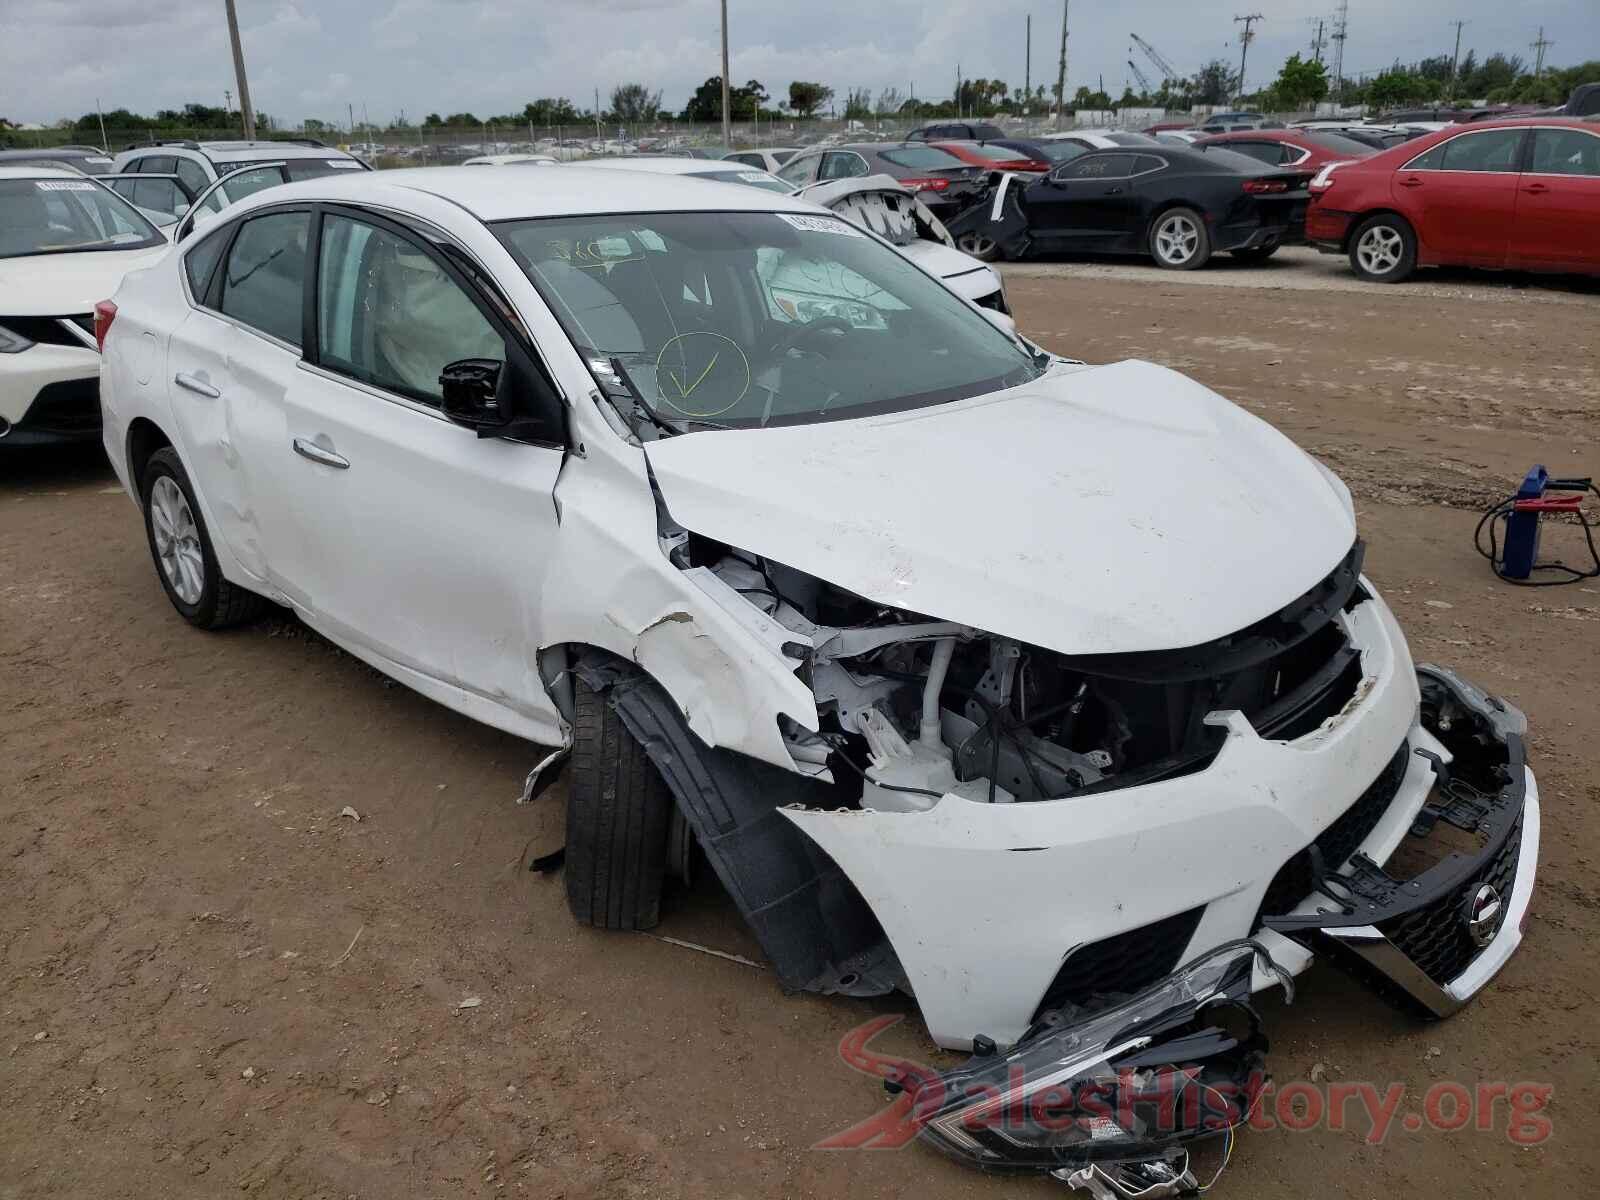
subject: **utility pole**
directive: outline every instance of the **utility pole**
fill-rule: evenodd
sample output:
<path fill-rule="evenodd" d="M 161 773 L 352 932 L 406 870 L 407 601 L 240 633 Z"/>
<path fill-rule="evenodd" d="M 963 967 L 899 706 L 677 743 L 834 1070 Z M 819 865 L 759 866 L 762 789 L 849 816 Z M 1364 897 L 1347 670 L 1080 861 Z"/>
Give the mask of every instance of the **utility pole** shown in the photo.
<path fill-rule="evenodd" d="M 241 109 L 244 139 L 253 141 L 256 136 L 255 117 L 249 93 L 235 4 L 235 0 L 225 0 L 226 12 Z"/>
<path fill-rule="evenodd" d="M 1452 65 L 1450 94 L 1453 101 L 1456 97 L 1458 82 L 1458 74 L 1460 55 L 1460 46 L 1462 30 L 1467 21 L 1462 19 L 1453 21 L 1456 31 Z"/>
<path fill-rule="evenodd" d="M 1028 98 L 1031 94 L 1031 12 L 1026 18 L 1025 53 L 1025 69 L 1024 108 L 1026 109 Z"/>
<path fill-rule="evenodd" d="M 1064 106 L 1064 90 L 1066 81 L 1067 63 L 1068 18 L 1070 0 L 1063 0 L 1063 13 L 1058 74 L 1055 91 L 1056 101 L 1056 108 L 1054 124 L 1055 129 L 1060 130 Z"/>
<path fill-rule="evenodd" d="M 1238 83 L 1238 93 L 1241 100 L 1245 92 L 1245 75 L 1248 47 L 1254 35 L 1251 28 L 1252 24 L 1264 18 L 1260 13 L 1243 16 L 1235 16 L 1235 23 L 1243 23 L 1244 28 L 1240 37 L 1241 47 L 1241 64 Z"/>
<path fill-rule="evenodd" d="M 1324 34 L 1324 22 L 1323 18 L 1318 18 L 1316 23 L 1317 27 L 1311 46 L 1314 61 L 1321 63 L 1325 43 Z"/>
<path fill-rule="evenodd" d="M 1542 67 L 1545 57 L 1545 51 L 1555 43 L 1545 38 L 1543 27 L 1540 25 L 1538 39 L 1530 44 L 1530 48 L 1536 51 L 1536 59 L 1534 77 L 1539 78 L 1542 73 Z"/>
<path fill-rule="evenodd" d="M 103 112 L 100 99 L 97 96 L 96 101 L 97 114 L 101 137 L 101 149 L 109 151 L 109 144 L 107 140 L 106 135 L 103 117 Z"/>
<path fill-rule="evenodd" d="M 1342 104 L 1343 92 L 1343 82 L 1342 65 L 1348 25 L 1348 0 L 1342 0 L 1331 37 L 1335 45 L 1334 74 L 1335 80 L 1335 94 Z"/>
<path fill-rule="evenodd" d="M 721 77 L 722 141 L 723 146 L 731 149 L 731 119 L 728 36 L 727 0 L 721 0 Z"/>

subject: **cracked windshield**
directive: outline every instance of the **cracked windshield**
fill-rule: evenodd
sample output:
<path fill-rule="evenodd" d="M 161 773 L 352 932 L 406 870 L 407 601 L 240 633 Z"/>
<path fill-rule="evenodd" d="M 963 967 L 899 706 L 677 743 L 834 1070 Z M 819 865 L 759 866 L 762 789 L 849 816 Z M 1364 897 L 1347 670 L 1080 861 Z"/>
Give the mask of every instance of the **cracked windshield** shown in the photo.
<path fill-rule="evenodd" d="M 678 213 L 507 222 L 497 227 L 580 351 L 603 391 L 631 423 L 648 422 L 664 433 L 711 427 L 762 427 L 890 412 L 947 402 L 1015 386 L 1039 375 L 1043 365 L 970 306 L 893 251 L 841 220 L 820 214 Z"/>

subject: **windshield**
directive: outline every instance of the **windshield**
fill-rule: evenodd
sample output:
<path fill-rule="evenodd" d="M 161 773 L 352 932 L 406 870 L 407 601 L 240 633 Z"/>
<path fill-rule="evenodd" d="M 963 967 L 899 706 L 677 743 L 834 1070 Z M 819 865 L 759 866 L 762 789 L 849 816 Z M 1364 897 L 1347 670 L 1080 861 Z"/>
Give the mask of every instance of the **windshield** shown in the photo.
<path fill-rule="evenodd" d="M 794 186 L 764 171 L 753 169 L 721 171 L 695 172 L 696 177 L 723 182 L 737 183 L 786 194 L 794 192 Z"/>
<path fill-rule="evenodd" d="M 1020 160 L 1027 157 L 1022 151 L 1000 146 L 982 145 L 973 143 L 962 147 L 969 153 L 977 157 L 996 162 Z"/>
<path fill-rule="evenodd" d="M 587 362 L 601 389 L 631 423 L 645 418 L 675 433 L 698 426 L 745 427 L 803 423 L 918 408 L 1013 387 L 1039 375 L 1044 365 L 959 298 L 896 252 L 837 217 L 805 214 L 696 212 L 539 219 L 498 223 L 495 232 L 514 254 Z"/>
<path fill-rule="evenodd" d="M 127 202 L 99 184 L 85 179 L 0 179 L 0 258 L 54 253 L 134 249 L 165 245 L 164 236 Z"/>
<path fill-rule="evenodd" d="M 1086 148 L 1076 143 L 1065 141 L 1040 142 L 1038 148 L 1050 162 L 1057 164 L 1063 163 L 1075 158 L 1087 152 Z"/>

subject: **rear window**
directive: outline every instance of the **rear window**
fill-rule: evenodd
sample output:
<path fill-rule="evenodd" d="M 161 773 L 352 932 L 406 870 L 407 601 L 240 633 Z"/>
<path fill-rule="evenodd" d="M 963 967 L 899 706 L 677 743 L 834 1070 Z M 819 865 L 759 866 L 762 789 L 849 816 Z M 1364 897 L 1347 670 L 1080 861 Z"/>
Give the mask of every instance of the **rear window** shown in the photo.
<path fill-rule="evenodd" d="M 1261 161 L 1221 145 L 1196 145 L 1191 148 L 1204 154 L 1206 158 L 1227 169 L 1253 175 L 1262 174 L 1264 165 Z"/>
<path fill-rule="evenodd" d="M 987 140 L 999 139 L 1005 136 L 1003 131 L 997 126 L 990 124 L 976 124 L 971 126 L 971 136 L 976 139 Z"/>
<path fill-rule="evenodd" d="M 1040 144 L 1038 148 L 1051 163 L 1060 164 L 1074 159 L 1087 152 L 1085 147 L 1074 142 L 1066 141 L 1053 141 Z"/>
<path fill-rule="evenodd" d="M 736 170 L 696 173 L 697 177 L 723 182 L 742 184 L 780 193 L 788 194 L 794 190 L 793 186 L 763 170 Z"/>
<path fill-rule="evenodd" d="M 895 165 L 912 169 L 923 170 L 960 168 L 965 165 L 959 159 L 945 151 L 932 146 L 909 146 L 880 152 L 880 157 Z"/>
<path fill-rule="evenodd" d="M 1374 148 L 1356 140 L 1336 133 L 1313 131 L 1302 135 L 1308 140 L 1323 148 L 1337 153 L 1354 157 L 1364 156 L 1371 153 Z"/>

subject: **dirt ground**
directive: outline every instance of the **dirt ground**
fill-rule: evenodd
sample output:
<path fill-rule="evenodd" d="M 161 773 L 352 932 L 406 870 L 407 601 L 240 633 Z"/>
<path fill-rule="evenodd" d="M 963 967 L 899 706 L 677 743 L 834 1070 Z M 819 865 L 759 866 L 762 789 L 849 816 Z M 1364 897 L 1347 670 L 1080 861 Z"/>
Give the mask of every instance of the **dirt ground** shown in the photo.
<path fill-rule="evenodd" d="M 135 510 L 94 454 L 0 459 L 0 1197 L 265 1195 L 274 1197 L 609 1196 L 1047 1196 L 1061 1184 L 984 1179 L 915 1144 L 900 1151 L 818 1151 L 813 1144 L 881 1108 L 881 1088 L 839 1061 L 840 1036 L 880 1013 L 907 1015 L 875 1045 L 939 1063 L 910 1004 L 784 996 L 766 971 L 653 938 L 577 929 L 566 913 L 560 877 L 531 875 L 526 862 L 562 841 L 561 788 L 525 808 L 513 803 L 536 749 L 450 713 L 391 683 L 282 616 L 220 636 L 192 631 L 162 597 Z M 1476 509 L 1507 491 L 1532 462 L 1600 475 L 1600 290 L 1591 285 L 1450 275 L 1403 287 L 1303 286 L 1293 261 L 1261 271 L 1219 267 L 1185 277 L 1136 266 L 1040 266 L 1008 273 L 1021 326 L 1052 349 L 1096 362 L 1143 356 L 1193 375 L 1269 420 L 1342 473 L 1356 493 L 1372 574 L 1408 628 L 1416 658 L 1450 663 L 1527 710 L 1545 810 L 1540 880 L 1524 949 L 1473 1006 L 1441 1025 L 1418 1025 L 1324 965 L 1305 974 L 1294 1006 L 1265 1002 L 1276 1079 L 1405 1084 L 1404 1116 L 1420 1116 L 1424 1089 L 1441 1080 L 1552 1084 L 1549 1140 L 1527 1148 L 1508 1140 L 1503 1103 L 1489 1131 L 1393 1128 L 1383 1145 L 1366 1145 L 1367 1125 L 1243 1134 L 1219 1195 L 1558 1197 L 1593 1193 L 1586 1130 L 1595 1109 L 1600 912 L 1600 773 L 1593 750 L 1600 699 L 1600 584 L 1530 592 L 1496 582 L 1470 548 Z M 661 934 L 757 958 L 728 901 L 708 881 L 671 899 Z M 1129 862 L 1130 875 L 1182 865 Z"/>

